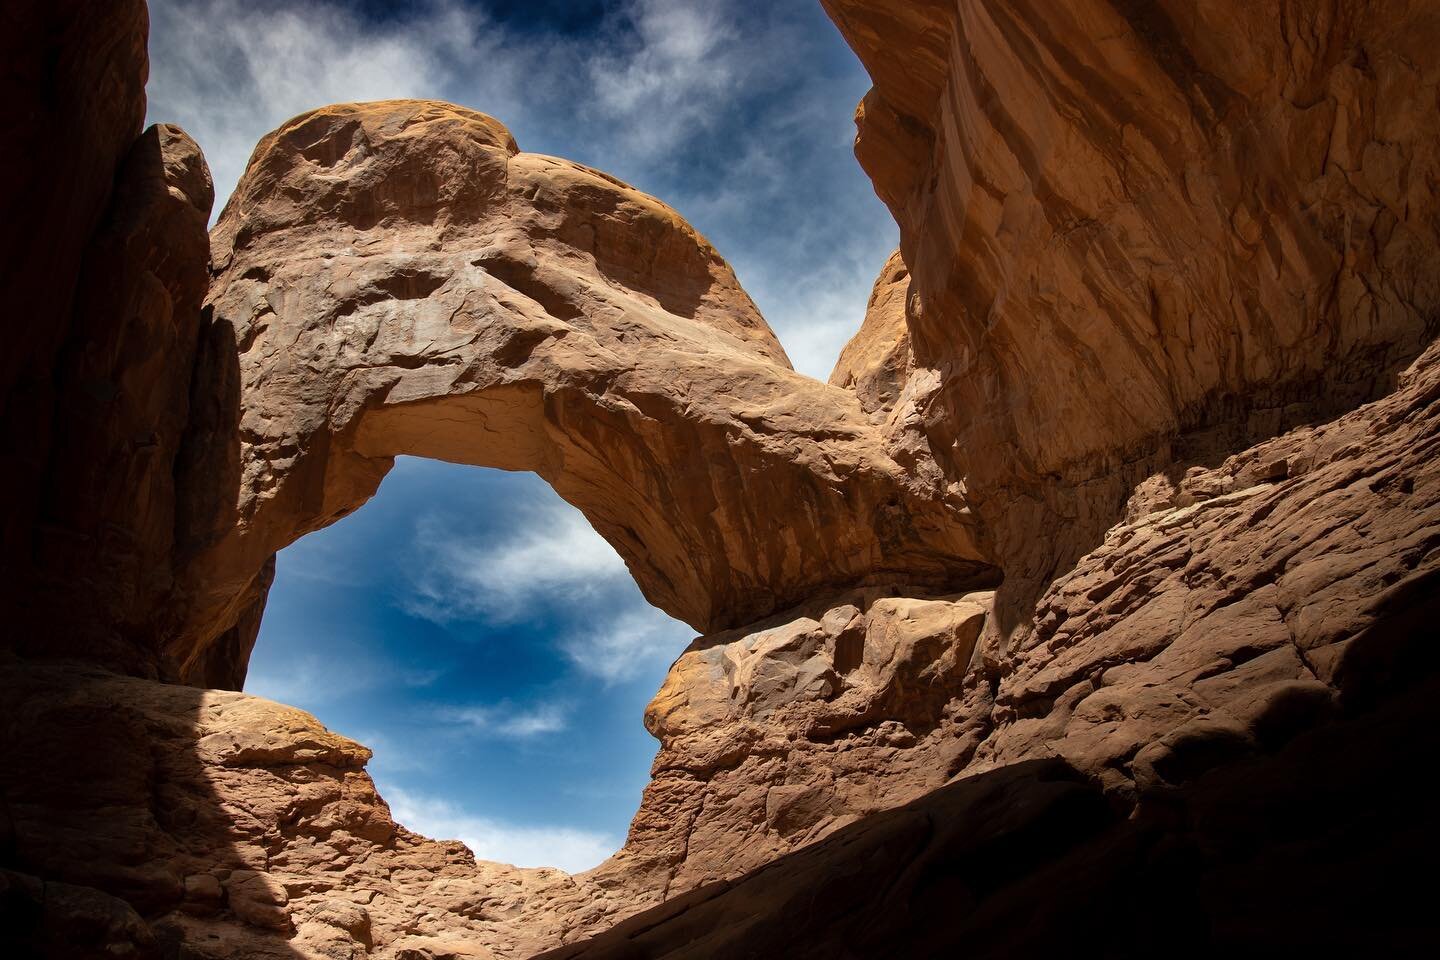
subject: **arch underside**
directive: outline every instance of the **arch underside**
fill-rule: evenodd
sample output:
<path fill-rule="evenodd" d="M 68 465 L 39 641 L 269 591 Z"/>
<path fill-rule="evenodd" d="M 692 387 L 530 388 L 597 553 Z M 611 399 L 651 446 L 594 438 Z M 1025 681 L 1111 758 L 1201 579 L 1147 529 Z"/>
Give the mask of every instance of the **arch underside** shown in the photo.
<path fill-rule="evenodd" d="M 175 632 L 190 650 L 230 628 L 274 551 L 352 511 L 372 495 L 396 455 L 537 472 L 620 552 L 649 601 L 703 632 L 748 623 L 822 592 L 885 583 L 944 593 L 994 583 L 961 497 L 899 465 L 852 393 L 798 374 L 730 270 L 703 238 L 659 202 L 578 164 L 518 152 L 489 119 L 457 108 L 401 101 L 329 108 L 292 122 L 266 139 L 212 236 L 217 267 L 210 298 L 212 324 L 237 347 L 241 447 L 233 460 L 233 519 L 192 564 L 190 601 Z M 424 151 L 409 151 L 406 130 L 425 125 Z"/>

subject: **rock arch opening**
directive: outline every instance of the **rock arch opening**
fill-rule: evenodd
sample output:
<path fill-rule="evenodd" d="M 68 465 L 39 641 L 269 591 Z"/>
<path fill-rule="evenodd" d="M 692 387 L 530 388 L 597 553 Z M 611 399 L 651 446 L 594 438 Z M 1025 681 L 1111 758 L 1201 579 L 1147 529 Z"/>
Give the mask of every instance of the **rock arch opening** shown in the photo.
<path fill-rule="evenodd" d="M 494 119 L 445 103 L 394 101 L 324 108 L 297 118 L 264 139 L 212 235 L 215 270 L 201 350 L 215 355 L 212 376 L 233 383 L 229 407 L 211 410 L 211 419 L 238 421 L 238 450 L 228 429 L 195 427 L 183 458 L 220 477 L 215 500 L 188 508 L 193 545 L 171 634 L 178 675 L 223 682 L 249 652 L 235 634 L 262 605 L 266 564 L 285 545 L 352 512 L 372 494 L 396 456 L 411 455 L 486 467 L 534 471 L 580 511 L 621 555 L 649 602 L 702 632 L 747 624 L 827 590 L 887 585 L 949 593 L 995 582 L 960 490 L 906 466 L 850 392 L 794 373 L 772 332 L 710 244 L 662 203 L 580 165 L 522 152 Z"/>
<path fill-rule="evenodd" d="M 537 477 L 408 458 L 400 459 L 372 501 L 343 521 L 306 536 L 281 552 L 244 690 L 305 709 L 326 726 L 372 748 L 368 769 L 397 822 L 425 836 L 462 840 L 483 860 L 578 872 L 595 866 L 620 847 L 640 801 L 657 745 L 638 721 L 644 707 L 692 636 L 689 629 L 645 603 L 616 553 Z"/>

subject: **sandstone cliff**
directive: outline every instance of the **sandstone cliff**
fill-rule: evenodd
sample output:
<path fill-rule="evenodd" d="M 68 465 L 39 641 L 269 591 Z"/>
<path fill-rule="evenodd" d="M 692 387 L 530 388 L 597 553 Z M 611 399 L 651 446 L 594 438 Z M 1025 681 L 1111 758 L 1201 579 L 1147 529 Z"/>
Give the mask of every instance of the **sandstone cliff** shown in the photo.
<path fill-rule="evenodd" d="M 11 623 L 0 656 L 0 945 L 19 956 L 273 958 L 610 957 L 1036 955 L 1100 943 L 1110 956 L 1143 955 L 1180 929 L 1194 950 L 1408 951 L 1437 937 L 1403 865 L 1435 853 L 1424 796 L 1409 785 L 1433 693 L 1440 540 L 1440 226 L 1435 198 L 1439 13 L 1417 0 L 1234 3 L 823 0 L 876 82 L 860 110 L 857 152 L 903 234 L 828 385 L 801 377 L 718 253 L 670 208 L 593 169 L 522 152 L 498 120 L 448 104 L 408 101 L 322 107 L 266 137 L 210 239 L 208 174 L 197 145 L 166 125 L 143 132 L 144 5 L 25 4 L 3 42 L 24 93 L 7 153 L 6 288 L 21 320 L 0 371 L 7 458 L 3 588 Z M 477 862 L 460 844 L 417 837 L 396 824 L 363 768 L 370 753 L 292 708 L 220 689 L 241 685 L 277 549 L 361 506 L 399 453 L 538 472 L 615 544 L 649 599 L 704 631 L 678 659 L 643 719 L 661 749 L 624 849 L 585 876 Z"/>
<path fill-rule="evenodd" d="M 931 0 L 897 5 L 866 0 L 822 0 L 876 82 L 858 112 L 857 156 L 898 221 L 916 305 L 908 324 L 917 366 L 938 372 L 924 427 L 949 477 L 963 482 L 1008 582 L 1001 598 L 1006 630 L 1017 628 L 1048 581 L 1101 541 L 1135 485 L 1172 464 L 1212 466 L 1225 455 L 1298 424 L 1334 415 L 1392 389 L 1395 374 L 1434 336 L 1440 304 L 1435 184 L 1440 165 L 1439 66 L 1428 52 L 1440 33 L 1440 10 L 1421 0 L 1220 3 L 996 0 Z"/>

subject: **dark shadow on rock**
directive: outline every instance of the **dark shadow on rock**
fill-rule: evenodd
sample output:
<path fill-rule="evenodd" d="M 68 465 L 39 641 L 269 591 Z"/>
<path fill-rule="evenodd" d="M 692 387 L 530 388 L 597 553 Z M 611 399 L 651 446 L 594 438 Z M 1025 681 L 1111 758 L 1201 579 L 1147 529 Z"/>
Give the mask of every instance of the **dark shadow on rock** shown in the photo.
<path fill-rule="evenodd" d="M 1037 478 L 1018 493 L 1006 488 L 990 503 L 979 490 L 974 508 L 995 539 L 995 560 L 1006 573 L 997 589 L 994 612 L 997 635 L 1008 638 L 1027 627 L 1037 604 L 1051 584 L 1072 571 L 1079 561 L 1102 544 L 1110 530 L 1127 519 L 1127 508 L 1145 511 L 1187 506 L 1222 493 L 1188 481 L 1193 471 L 1217 471 L 1208 481 L 1227 480 L 1237 489 L 1285 477 L 1265 470 L 1284 470 L 1286 464 L 1255 462 L 1253 454 L 1266 443 L 1299 428 L 1324 424 L 1392 393 L 1402 372 L 1440 335 L 1440 317 L 1435 317 L 1410 341 L 1384 349 L 1377 348 L 1349 356 L 1346 367 L 1289 383 L 1278 383 L 1244 396 L 1220 394 L 1188 413 L 1191 426 L 1171 434 L 1149 437 L 1127 450 L 1104 452 L 1059 474 Z M 1143 491 L 1142 484 L 1161 477 L 1169 491 Z M 1247 462 L 1226 466 L 1226 461 L 1239 455 Z"/>
<path fill-rule="evenodd" d="M 874 815 L 735 881 L 713 884 L 627 920 L 603 935 L 541 955 L 546 960 L 675 960 L 683 958 L 872 958 L 1085 956 L 1372 955 L 1434 950 L 1440 934 L 1425 884 L 1411 879 L 1411 870 L 1440 854 L 1430 797 L 1415 769 L 1440 687 L 1431 625 L 1440 603 L 1430 583 L 1417 583 L 1351 645 L 1340 705 L 1327 713 L 1309 712 L 1298 730 L 1291 704 L 1280 698 L 1257 726 L 1272 732 L 1254 749 L 1187 770 L 1187 781 L 1144 792 L 1134 810 L 1116 809 L 1098 788 L 1060 759 L 1028 761 L 954 782 L 904 807 Z"/>
<path fill-rule="evenodd" d="M 220 795 L 225 772 L 201 754 L 198 735 L 211 691 L 120 676 L 89 665 L 59 661 L 40 664 L 8 658 L 0 662 L 0 697 L 6 705 L 0 728 L 0 954 L 16 960 L 86 958 L 202 958 L 210 955 L 201 927 L 211 922 L 243 930 L 234 918 L 244 906 L 230 901 L 235 877 L 262 850 L 248 833 L 233 801 Z M 262 933 L 247 955 L 284 960 L 298 955 L 275 930 Z M 219 926 L 212 928 L 217 946 L 234 936 Z M 186 933 L 180 918 L 198 926 Z"/>

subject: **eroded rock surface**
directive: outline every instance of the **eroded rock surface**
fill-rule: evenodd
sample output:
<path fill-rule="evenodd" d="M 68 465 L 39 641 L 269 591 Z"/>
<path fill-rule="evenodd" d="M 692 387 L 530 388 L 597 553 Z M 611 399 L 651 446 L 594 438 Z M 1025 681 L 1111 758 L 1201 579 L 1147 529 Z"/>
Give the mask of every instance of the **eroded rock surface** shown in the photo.
<path fill-rule="evenodd" d="M 525 957 L 558 942 L 566 929 L 595 930 L 608 905 L 599 892 L 557 870 L 530 870 L 479 862 L 459 842 L 427 840 L 397 826 L 364 769 L 370 750 L 324 728 L 305 712 L 244 694 L 163 684 L 62 664 L 38 667 L 11 660 L 0 664 L 0 693 L 8 706 L 0 730 L 6 857 L 14 887 L 4 913 L 11 943 L 46 942 L 43 889 L 57 884 L 98 905 L 92 912 L 122 918 L 94 931 L 94 941 L 76 943 L 76 955 L 146 956 L 183 941 L 187 956 L 209 958 L 388 957 Z M 17 902 L 36 903 L 30 931 Z M 85 790 L 75 790 L 76 770 L 84 770 Z"/>
<path fill-rule="evenodd" d="M 1436 111 L 1440 11 L 1423 0 L 1121 3 L 1103 0 L 1058 4 L 1021 0 L 939 0 L 901 5 L 863 0 L 822 0 L 876 84 L 858 111 L 857 155 L 898 222 L 915 305 L 909 323 L 916 365 L 937 372 L 924 426 L 947 476 L 964 484 L 1007 579 L 1000 610 L 1006 630 L 1019 628 L 1050 580 L 1101 541 L 1136 484 L 1175 461 L 1206 465 L 1298 424 L 1333 416 L 1384 393 L 1435 332 L 1440 310 L 1440 111 Z"/>
<path fill-rule="evenodd" d="M 854 391 L 866 413 L 881 420 L 893 410 L 914 367 L 906 318 L 906 306 L 910 288 L 909 271 L 898 249 L 887 260 L 872 289 L 861 328 L 844 347 L 829 378 L 830 384 Z"/>
<path fill-rule="evenodd" d="M 968 760 L 983 731 L 965 728 L 948 702 L 961 688 L 991 601 L 988 593 L 939 600 L 857 594 L 833 598 L 805 611 L 793 611 L 752 627 L 698 639 L 677 661 L 645 715 L 646 726 L 662 745 L 624 850 L 594 873 L 597 879 L 616 878 L 634 891 L 656 898 L 671 897 L 711 880 L 737 876 L 872 812 L 897 805 L 943 783 Z"/>
<path fill-rule="evenodd" d="M 1190 930 L 1194 948 L 1422 949 L 1435 942 L 1434 923 L 1415 918 L 1416 900 L 1385 866 L 1438 852 L 1425 822 L 1423 792 L 1395 780 L 1436 691 L 1433 619 L 1440 610 L 1440 347 L 1435 345 L 1401 377 L 1397 392 L 1330 423 L 1291 432 L 1175 482 L 1157 476 L 1131 504 L 1135 514 L 1046 593 L 1020 643 L 1007 651 L 993 633 L 954 648 L 975 650 L 968 670 L 942 681 L 951 698 L 940 707 L 917 702 L 943 736 L 917 739 L 914 716 L 875 729 L 895 731 L 886 756 L 861 739 L 829 759 L 840 767 L 812 766 L 803 739 L 827 710 L 829 632 L 843 617 L 796 621 L 726 645 L 685 654 L 646 717 L 664 744 L 652 792 L 667 782 L 663 758 L 684 751 L 710 760 L 734 741 L 749 771 L 727 790 L 718 777 L 710 829 L 691 833 L 740 866 L 755 846 L 768 847 L 770 863 L 742 877 L 727 873 L 606 933 L 546 957 L 639 959 L 725 956 L 928 956 L 960 950 L 983 956 L 1029 955 L 1072 948 L 1077 929 L 1114 930 L 1105 951 L 1116 956 L 1150 956 L 1157 935 Z M 908 807 L 842 825 L 854 795 L 841 772 L 847 759 L 861 760 L 871 779 Z M 793 819 L 840 829 L 804 850 L 777 857 Z M 766 696 L 811 684 L 817 698 L 772 711 Z M 728 702 L 698 667 L 708 655 L 736 695 Z M 916 635 L 928 642 L 956 636 L 948 616 Z M 763 819 L 754 786 L 768 781 L 800 785 L 770 789 Z M 1346 883 L 1358 870 L 1378 881 L 1359 896 Z M 725 811 L 752 809 L 728 824 Z M 758 710 L 744 706 L 759 688 Z"/>
<path fill-rule="evenodd" d="M 7 308 L 6 347 L 0 354 L 0 497 L 7 505 L 0 529 L 0 582 L 18 585 L 33 559 L 33 539 L 55 428 L 53 420 L 57 394 L 53 375 L 60 353 L 71 334 L 82 263 L 109 207 L 117 170 L 140 132 L 145 114 L 146 38 L 147 16 L 145 0 L 116 0 L 100 10 L 84 0 L 59 0 L 53 3 L 8 3 L 2 18 L 5 79 L 13 95 L 0 127 L 0 175 L 5 185 L 0 216 L 6 226 L 0 233 L 0 296 Z"/>
<path fill-rule="evenodd" d="M 188 587 L 193 606 L 175 632 L 181 675 L 200 668 L 210 633 L 233 622 L 266 558 L 297 537 L 355 509 L 371 495 L 397 453 L 538 472 L 618 549 L 651 602 L 704 631 L 748 623 L 826 590 L 890 582 L 949 591 L 995 580 L 975 546 L 963 500 L 891 459 L 853 394 L 793 373 L 771 332 L 716 251 L 666 206 L 598 172 L 561 160 L 520 152 L 502 125 L 488 117 L 442 103 L 398 101 L 330 107 L 297 118 L 266 138 L 213 233 L 217 274 L 210 295 L 217 350 L 238 352 L 239 451 L 219 438 L 210 458 L 218 499 L 197 525 L 215 531 L 213 545 L 198 557 Z M 787 505 L 784 523 L 760 508 L 762 503 Z"/>
<path fill-rule="evenodd" d="M 182 130 L 161 124 L 143 132 L 147 17 L 143 0 L 96 5 L 66 1 L 10 4 L 3 17 L 3 59 L 13 101 L 4 123 L 0 170 L 6 185 L 0 243 L 0 289 L 11 318 L 0 355 L 0 543 L 0 599 L 7 616 L 6 646 L 39 656 L 82 656 L 127 671 L 155 674 L 154 616 L 173 586 L 177 505 L 176 456 L 187 421 L 194 349 L 209 278 L 209 242 L 205 231 L 214 194 L 201 150 Z"/>

